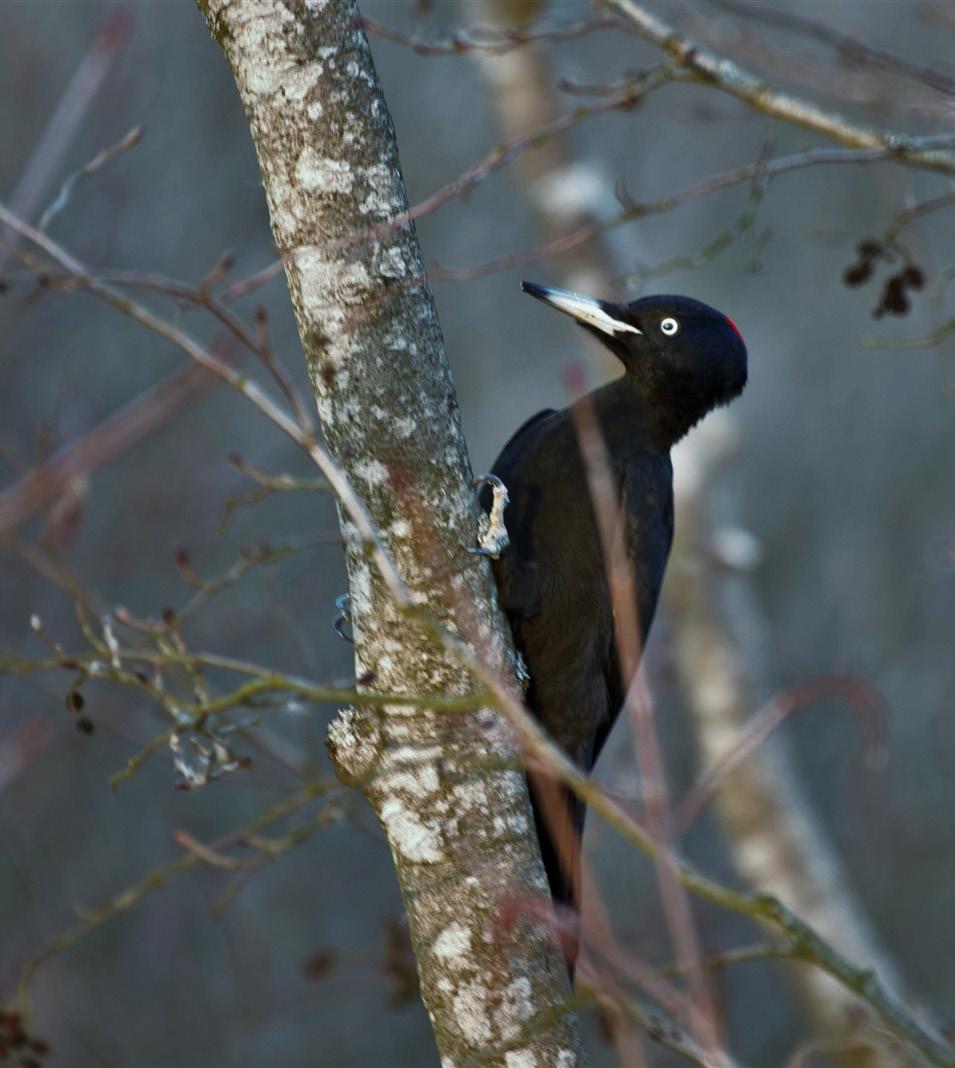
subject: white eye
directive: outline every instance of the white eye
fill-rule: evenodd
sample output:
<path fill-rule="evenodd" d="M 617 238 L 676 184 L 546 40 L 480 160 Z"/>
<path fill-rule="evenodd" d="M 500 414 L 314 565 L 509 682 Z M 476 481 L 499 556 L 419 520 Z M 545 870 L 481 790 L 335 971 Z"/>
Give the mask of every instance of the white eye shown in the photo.
<path fill-rule="evenodd" d="M 669 336 L 675 335 L 679 329 L 679 324 L 677 320 L 671 317 L 667 317 L 661 321 L 660 328 L 663 333 Z"/>

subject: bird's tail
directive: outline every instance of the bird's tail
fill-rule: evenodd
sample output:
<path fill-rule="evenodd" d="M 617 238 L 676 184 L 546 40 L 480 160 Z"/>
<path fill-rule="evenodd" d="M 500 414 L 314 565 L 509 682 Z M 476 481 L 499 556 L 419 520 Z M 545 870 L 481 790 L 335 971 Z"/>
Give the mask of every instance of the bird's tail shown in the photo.
<path fill-rule="evenodd" d="M 576 795 L 551 779 L 532 774 L 529 780 L 536 827 L 544 866 L 554 904 L 557 911 L 562 944 L 572 980 L 578 947 L 578 933 L 581 886 L 581 848 L 585 811 L 585 806 Z"/>

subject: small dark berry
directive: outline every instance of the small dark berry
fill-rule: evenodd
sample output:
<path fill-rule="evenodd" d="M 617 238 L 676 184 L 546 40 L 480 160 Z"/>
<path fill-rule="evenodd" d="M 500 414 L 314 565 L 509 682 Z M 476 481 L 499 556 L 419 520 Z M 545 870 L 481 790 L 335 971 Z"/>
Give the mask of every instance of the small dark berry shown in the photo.
<path fill-rule="evenodd" d="M 910 304 L 906 296 L 904 286 L 898 276 L 893 276 L 886 283 L 882 296 L 881 302 L 877 311 L 898 316 L 903 316 L 910 310 Z"/>
<path fill-rule="evenodd" d="M 846 285 L 852 287 L 860 286 L 870 278 L 872 274 L 872 268 L 869 262 L 864 261 L 850 266 L 843 272 L 843 280 Z"/>
<path fill-rule="evenodd" d="M 95 729 L 94 723 L 87 717 L 80 717 L 76 722 L 76 728 L 82 733 L 86 735 L 91 735 L 94 733 Z"/>
<path fill-rule="evenodd" d="M 66 703 L 68 710 L 74 713 L 79 713 L 83 708 L 85 704 L 85 700 L 82 695 L 78 690 L 70 690 L 66 697 Z"/>
<path fill-rule="evenodd" d="M 909 265 L 902 273 L 901 277 L 904 283 L 908 288 L 917 289 L 922 289 L 925 283 L 925 279 L 923 271 L 914 265 Z"/>
<path fill-rule="evenodd" d="M 317 980 L 325 976 L 336 966 L 336 956 L 334 952 L 326 948 L 316 953 L 303 964 L 302 969 L 306 979 Z"/>

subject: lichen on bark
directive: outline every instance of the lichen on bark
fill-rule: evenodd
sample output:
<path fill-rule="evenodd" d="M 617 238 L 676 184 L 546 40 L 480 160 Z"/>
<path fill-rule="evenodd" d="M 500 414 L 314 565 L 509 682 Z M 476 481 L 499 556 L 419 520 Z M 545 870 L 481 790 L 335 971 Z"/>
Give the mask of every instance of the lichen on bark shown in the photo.
<path fill-rule="evenodd" d="M 325 440 L 366 507 L 415 604 L 425 606 L 446 625 L 496 651 L 503 668 L 508 663 L 509 641 L 485 562 L 464 551 L 476 534 L 470 467 L 439 325 L 412 224 L 382 228 L 408 208 L 392 123 L 353 1 L 341 0 L 199 0 L 199 5 L 233 69 L 259 158 L 275 241 L 285 258 L 287 278 Z M 501 918 L 502 902 L 546 890 L 524 782 L 511 733 L 491 711 L 449 714 L 415 707 L 389 706 L 373 714 L 355 708 L 340 716 L 330 733 L 330 751 L 342 777 L 362 785 L 388 835 L 409 920 L 425 1000 L 444 1064 L 457 1066 L 515 1040 L 529 1017 L 561 1002 L 569 995 L 565 971 L 548 934 L 530 919 L 509 927 Z M 410 694 L 466 695 L 475 685 L 452 656 L 413 623 L 394 601 L 348 516 L 343 515 L 358 677 L 369 676 L 377 689 Z M 490 1064 L 573 1065 L 579 1060 L 574 1020 L 565 1016 L 517 1048 L 491 1057 Z"/>

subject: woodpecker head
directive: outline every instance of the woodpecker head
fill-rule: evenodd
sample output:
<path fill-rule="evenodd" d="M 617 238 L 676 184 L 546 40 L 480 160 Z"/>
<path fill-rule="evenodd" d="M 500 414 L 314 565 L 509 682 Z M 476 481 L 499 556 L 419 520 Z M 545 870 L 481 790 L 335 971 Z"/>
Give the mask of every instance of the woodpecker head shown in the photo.
<path fill-rule="evenodd" d="M 620 359 L 627 374 L 635 379 L 648 405 L 674 426 L 674 441 L 711 410 L 732 400 L 742 392 L 747 380 L 747 351 L 740 331 L 730 318 L 704 303 L 683 296 L 650 296 L 628 303 L 612 303 L 586 297 L 567 291 L 522 281 L 522 290 L 569 315 L 595 336 Z"/>

